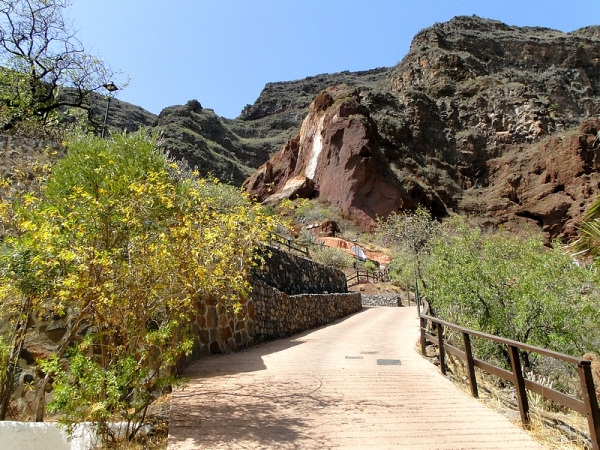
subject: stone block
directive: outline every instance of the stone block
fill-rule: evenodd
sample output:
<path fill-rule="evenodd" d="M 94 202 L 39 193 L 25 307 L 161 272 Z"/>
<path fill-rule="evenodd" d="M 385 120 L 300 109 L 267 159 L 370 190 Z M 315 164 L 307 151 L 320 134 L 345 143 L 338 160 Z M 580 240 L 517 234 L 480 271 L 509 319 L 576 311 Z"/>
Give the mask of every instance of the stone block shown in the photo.
<path fill-rule="evenodd" d="M 221 328 L 220 333 L 220 337 L 223 342 L 225 342 L 232 337 L 232 329 L 228 327 L 224 327 L 226 328 Z"/>
<path fill-rule="evenodd" d="M 210 353 L 213 354 L 221 354 L 222 352 L 219 342 L 215 341 L 212 341 L 210 345 Z"/>
<path fill-rule="evenodd" d="M 236 332 L 234 336 L 234 340 L 237 345 L 239 345 L 243 343 L 243 341 L 242 336 L 240 332 Z"/>
<path fill-rule="evenodd" d="M 219 318 L 219 326 L 224 327 L 228 326 L 228 319 L 226 315 L 221 315 Z"/>
<path fill-rule="evenodd" d="M 206 315 L 207 319 L 206 326 L 209 328 L 213 328 L 217 327 L 219 320 L 218 322 L 218 317 L 216 309 L 214 306 L 209 306 L 207 310 L 207 314 Z"/>
<path fill-rule="evenodd" d="M 217 328 L 213 328 L 209 330 L 209 333 L 210 341 L 217 341 L 219 338 L 219 332 Z"/>
<path fill-rule="evenodd" d="M 200 330 L 199 335 L 199 339 L 202 344 L 208 344 L 210 341 L 209 331 L 207 330 Z"/>

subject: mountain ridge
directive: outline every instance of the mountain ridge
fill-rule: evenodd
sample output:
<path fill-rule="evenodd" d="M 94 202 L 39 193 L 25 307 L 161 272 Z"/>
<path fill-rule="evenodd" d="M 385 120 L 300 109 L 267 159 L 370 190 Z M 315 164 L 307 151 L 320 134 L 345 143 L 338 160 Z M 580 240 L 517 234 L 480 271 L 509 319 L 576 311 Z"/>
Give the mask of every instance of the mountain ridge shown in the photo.
<path fill-rule="evenodd" d="M 260 199 L 267 198 L 265 186 L 273 182 L 282 189 L 290 178 L 305 176 L 310 153 L 315 140 L 328 139 L 323 158 L 311 173 L 318 179 L 320 171 L 352 182 L 326 194 L 318 183 L 301 195 L 320 196 L 369 229 L 378 215 L 384 216 L 395 210 L 425 205 L 437 218 L 454 212 L 468 215 L 487 226 L 502 225 L 512 230 L 530 226 L 541 228 L 549 237 L 572 235 L 589 199 L 598 193 L 596 123 L 600 110 L 600 26 L 588 26 L 568 33 L 543 27 L 518 27 L 474 16 L 460 16 L 424 29 L 415 35 L 407 55 L 394 67 L 316 75 L 298 80 L 267 83 L 254 103 L 245 107 L 236 119 L 224 119 L 195 100 L 163 109 L 151 126 L 161 133 L 165 149 L 174 157 L 185 159 L 204 175 L 210 174 L 236 185 L 254 186 L 250 193 Z M 337 108 L 326 122 L 337 130 L 315 127 L 317 114 L 327 114 Z M 328 96 L 334 101 L 324 109 L 316 108 L 311 119 L 310 106 Z M 309 128 L 320 136 L 299 137 L 305 120 L 314 124 Z M 364 186 L 388 186 L 384 194 L 370 190 L 364 191 Z M 343 117 L 349 128 L 340 128 L 335 118 Z M 391 206 L 381 209 L 368 198 Z M 343 147 L 348 160 L 338 160 Z M 113 101 L 108 124 L 118 121 L 112 116 Z M 143 115 L 145 127 L 153 117 Z M 352 159 L 351 170 L 343 166 Z M 554 154 L 562 154 L 562 161 L 557 161 Z M 536 157 L 538 164 L 526 159 Z M 345 117 L 343 111 L 354 111 Z"/>

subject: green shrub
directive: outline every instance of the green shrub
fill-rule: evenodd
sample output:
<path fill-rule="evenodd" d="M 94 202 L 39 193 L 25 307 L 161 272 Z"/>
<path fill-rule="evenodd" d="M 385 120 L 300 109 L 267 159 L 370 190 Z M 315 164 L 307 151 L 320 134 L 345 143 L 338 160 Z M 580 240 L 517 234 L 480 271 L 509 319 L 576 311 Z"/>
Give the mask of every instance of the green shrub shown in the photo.
<path fill-rule="evenodd" d="M 320 246 L 316 246 L 310 250 L 311 258 L 315 261 L 325 265 L 336 267 L 340 269 L 344 269 L 351 268 L 356 260 L 342 249 Z"/>
<path fill-rule="evenodd" d="M 439 317 L 462 326 L 556 351 L 578 355 L 598 349 L 600 333 L 600 293 L 597 287 L 595 273 L 579 267 L 558 248 L 549 249 L 543 246 L 543 238 L 535 236 L 524 238 L 506 234 L 484 235 L 478 230 L 468 228 L 464 224 L 453 232 L 433 240 L 424 273 L 427 288 L 425 292 Z M 491 354 L 507 360 L 507 352 L 494 345 L 478 349 L 485 354 Z M 524 364 L 530 367 L 533 362 L 525 351 L 522 355 Z"/>

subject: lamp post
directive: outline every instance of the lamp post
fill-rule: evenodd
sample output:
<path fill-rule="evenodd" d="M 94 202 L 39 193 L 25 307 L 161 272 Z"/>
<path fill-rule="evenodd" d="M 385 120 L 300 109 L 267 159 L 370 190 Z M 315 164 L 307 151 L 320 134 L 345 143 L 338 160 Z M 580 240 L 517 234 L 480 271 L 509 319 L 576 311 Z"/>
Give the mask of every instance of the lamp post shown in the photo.
<path fill-rule="evenodd" d="M 104 138 L 105 131 L 107 120 L 109 109 L 111 99 L 111 95 L 110 94 L 118 90 L 118 87 L 111 81 L 107 83 L 102 86 L 108 91 L 106 109 L 102 128 L 101 137 Z"/>

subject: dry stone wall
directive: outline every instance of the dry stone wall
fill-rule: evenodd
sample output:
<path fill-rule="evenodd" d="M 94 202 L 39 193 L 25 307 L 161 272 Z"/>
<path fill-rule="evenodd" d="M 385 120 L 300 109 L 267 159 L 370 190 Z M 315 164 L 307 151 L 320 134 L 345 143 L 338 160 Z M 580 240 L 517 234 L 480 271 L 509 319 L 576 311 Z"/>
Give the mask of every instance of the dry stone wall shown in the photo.
<path fill-rule="evenodd" d="M 261 281 L 270 286 L 274 287 L 288 295 L 335 293 L 343 293 L 348 292 L 345 274 L 340 270 L 333 267 L 323 265 L 306 258 L 271 247 L 266 247 L 261 250 L 265 261 L 265 266 L 254 271 L 253 278 Z"/>
<path fill-rule="evenodd" d="M 285 337 L 302 331 L 326 324 L 338 319 L 359 311 L 362 307 L 360 293 L 309 294 L 293 295 L 289 296 L 277 289 L 258 281 L 254 285 L 252 296 L 254 307 L 254 342 Z"/>
<path fill-rule="evenodd" d="M 241 300 L 241 308 L 237 312 L 230 308 L 211 299 L 197 302 L 197 315 L 191 328 L 196 336 L 196 342 L 193 360 L 213 354 L 229 353 L 264 341 L 286 337 L 299 332 L 323 325 L 361 310 L 362 306 L 360 293 L 307 294 L 289 295 L 259 280 L 254 280 L 251 296 Z"/>
<path fill-rule="evenodd" d="M 360 293 L 348 293 L 345 275 L 341 270 L 319 264 L 311 260 L 272 248 L 264 248 L 265 265 L 261 270 L 256 270 L 252 277 L 252 292 L 249 297 L 240 299 L 240 307 L 237 312 L 211 298 L 196 302 L 197 315 L 191 327 L 197 339 L 193 359 L 215 354 L 227 353 L 247 347 L 263 341 L 285 337 L 312 328 L 323 325 L 358 311 L 362 308 Z M 265 254 L 271 252 L 270 258 Z"/>

